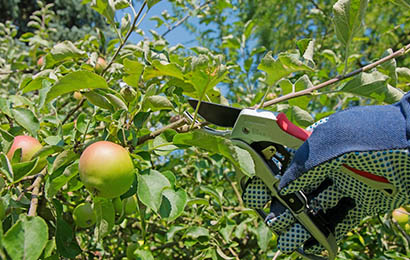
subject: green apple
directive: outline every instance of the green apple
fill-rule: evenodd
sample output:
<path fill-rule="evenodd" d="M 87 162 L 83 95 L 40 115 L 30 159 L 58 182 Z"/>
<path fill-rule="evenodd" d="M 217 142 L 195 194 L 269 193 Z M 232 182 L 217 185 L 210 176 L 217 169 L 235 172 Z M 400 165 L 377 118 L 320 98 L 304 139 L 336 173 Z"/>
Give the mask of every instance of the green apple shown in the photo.
<path fill-rule="evenodd" d="M 132 88 L 128 86 L 125 86 L 127 87 L 122 88 L 120 92 L 121 96 L 123 97 L 125 101 L 129 103 L 133 101 L 136 97 L 137 96 L 137 92 Z"/>
<path fill-rule="evenodd" d="M 135 195 L 124 199 L 125 207 L 125 215 L 130 215 L 136 212 L 137 204 L 137 199 Z"/>
<path fill-rule="evenodd" d="M 120 145 L 107 141 L 99 141 L 87 147 L 82 154 L 79 161 L 79 170 L 80 178 L 86 188 L 93 194 L 100 197 L 111 198 L 118 197 L 130 189 L 134 179 L 134 168 L 129 152 Z"/>
<path fill-rule="evenodd" d="M 78 227 L 85 228 L 89 227 L 95 224 L 96 220 L 96 215 L 92 208 L 91 204 L 88 202 L 87 202 L 79 204 L 74 210 L 73 213 L 73 218 L 75 223 Z"/>
<path fill-rule="evenodd" d="M 409 219 L 409 213 L 404 209 L 406 208 L 401 207 L 396 209 L 395 209 L 392 214 L 393 219 L 397 221 L 397 223 L 403 226 L 408 223 Z"/>

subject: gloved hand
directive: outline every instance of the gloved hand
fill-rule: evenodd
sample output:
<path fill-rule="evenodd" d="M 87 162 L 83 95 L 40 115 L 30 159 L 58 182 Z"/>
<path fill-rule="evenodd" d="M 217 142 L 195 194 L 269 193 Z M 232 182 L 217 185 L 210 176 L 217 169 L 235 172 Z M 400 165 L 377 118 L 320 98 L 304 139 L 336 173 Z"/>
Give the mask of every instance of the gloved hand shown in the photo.
<path fill-rule="evenodd" d="M 280 193 L 284 195 L 301 190 L 306 194 L 309 200 L 309 204 L 316 212 L 320 211 L 324 214 L 327 225 L 334 233 L 338 242 L 366 216 L 374 215 L 388 211 L 410 202 L 410 156 L 409 152 L 410 136 L 410 94 L 406 94 L 401 101 L 393 105 L 356 107 L 336 113 L 329 117 L 328 121 L 317 126 L 311 135 L 296 152 L 292 161 L 279 183 Z M 317 254 L 324 250 L 323 246 L 318 245 L 304 227 L 297 223 L 291 213 L 278 203 L 272 203 L 271 212 L 265 220 L 268 226 L 279 235 L 278 242 L 279 249 L 285 253 L 290 253 L 303 245 L 305 252 Z"/>

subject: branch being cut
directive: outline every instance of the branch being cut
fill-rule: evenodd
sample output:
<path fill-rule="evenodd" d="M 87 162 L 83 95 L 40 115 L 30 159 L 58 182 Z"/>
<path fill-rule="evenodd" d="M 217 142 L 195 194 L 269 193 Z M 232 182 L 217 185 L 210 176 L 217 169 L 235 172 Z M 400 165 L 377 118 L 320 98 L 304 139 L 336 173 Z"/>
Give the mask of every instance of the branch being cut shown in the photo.
<path fill-rule="evenodd" d="M 296 92 L 287 94 L 269 101 L 263 103 L 261 107 L 266 107 L 284 101 L 294 98 L 306 95 L 310 95 L 314 91 L 328 86 L 343 80 L 354 76 L 362 72 L 368 71 L 385 62 L 397 57 L 401 56 L 407 53 L 410 49 L 410 44 L 407 45 L 393 53 L 387 56 L 382 58 L 375 62 L 367 65 L 344 75 L 340 75 L 325 82 L 319 84 L 311 88 Z M 256 108 L 255 106 L 251 108 Z"/>

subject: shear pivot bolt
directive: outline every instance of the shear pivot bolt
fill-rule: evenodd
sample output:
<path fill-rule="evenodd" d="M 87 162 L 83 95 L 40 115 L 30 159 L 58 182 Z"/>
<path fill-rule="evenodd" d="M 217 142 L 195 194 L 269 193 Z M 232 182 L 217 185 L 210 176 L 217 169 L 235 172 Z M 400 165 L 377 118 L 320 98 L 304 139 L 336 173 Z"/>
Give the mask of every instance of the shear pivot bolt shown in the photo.
<path fill-rule="evenodd" d="M 295 202 L 293 198 L 290 198 L 289 201 L 290 203 L 294 203 Z"/>
<path fill-rule="evenodd" d="M 242 127 L 242 132 L 245 134 L 249 134 L 250 132 L 250 130 L 248 128 L 244 127 L 243 129 Z"/>

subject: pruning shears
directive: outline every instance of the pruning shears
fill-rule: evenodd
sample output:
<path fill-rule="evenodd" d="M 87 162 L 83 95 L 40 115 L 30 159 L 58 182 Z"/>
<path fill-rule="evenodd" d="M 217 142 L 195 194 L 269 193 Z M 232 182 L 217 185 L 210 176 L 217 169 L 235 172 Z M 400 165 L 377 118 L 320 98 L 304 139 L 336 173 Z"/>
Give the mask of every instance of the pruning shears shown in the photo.
<path fill-rule="evenodd" d="M 296 149 L 310 136 L 311 132 L 305 130 L 295 125 L 289 121 L 284 113 L 276 113 L 271 111 L 250 109 L 241 109 L 193 99 L 187 100 L 191 106 L 198 111 L 198 114 L 208 122 L 217 126 L 231 128 L 233 130 L 218 130 L 205 126 L 201 127 L 201 131 L 205 131 L 209 134 L 229 138 L 233 144 L 249 152 L 254 162 L 256 177 L 260 178 L 270 191 L 273 200 L 282 204 L 291 212 L 301 225 L 303 225 L 316 241 L 322 245 L 328 252 L 327 258 L 306 253 L 302 247 L 295 251 L 304 258 L 314 260 L 335 259 L 337 251 L 337 246 L 335 237 L 332 231 L 325 226 L 323 217 L 318 213 L 316 214 L 309 206 L 309 201 L 303 191 L 298 192 L 284 196 L 280 194 L 278 188 L 279 182 L 290 161 L 290 153 L 286 148 Z M 267 214 L 263 209 L 256 209 L 261 218 L 265 219 Z M 191 123 L 195 120 L 190 113 L 185 112 L 185 116 Z"/>

